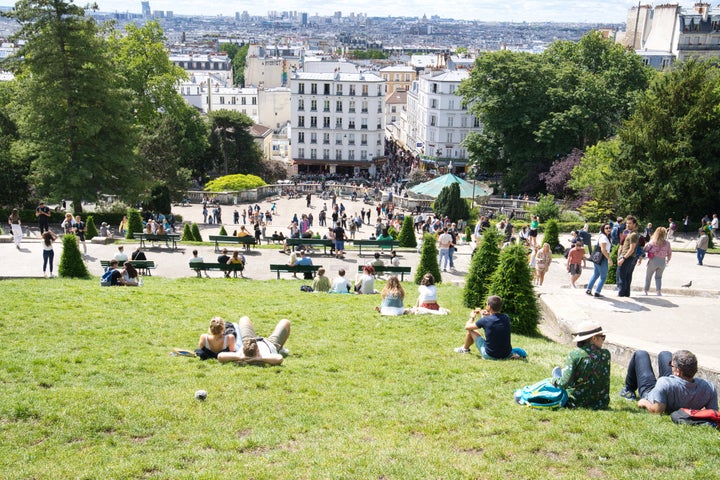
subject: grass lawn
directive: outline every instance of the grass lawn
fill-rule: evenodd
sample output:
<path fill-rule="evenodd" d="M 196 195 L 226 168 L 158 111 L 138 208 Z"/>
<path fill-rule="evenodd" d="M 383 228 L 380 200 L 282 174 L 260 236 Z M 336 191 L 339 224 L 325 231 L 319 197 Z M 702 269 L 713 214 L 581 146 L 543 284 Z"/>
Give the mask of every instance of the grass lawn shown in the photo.
<path fill-rule="evenodd" d="M 380 296 L 337 296 L 299 292 L 300 281 L 246 281 L 192 278 L 173 280 L 151 277 L 142 288 L 100 288 L 97 280 L 30 280 L 1 282 L 0 334 L 6 347 L 0 357 L 0 478 L 64 479 L 69 478 L 329 478 L 436 479 L 633 478 L 718 478 L 718 432 L 709 429 L 675 426 L 667 416 L 651 416 L 617 396 L 624 370 L 613 366 L 611 411 L 597 412 L 577 410 L 541 411 L 515 405 L 512 391 L 545 377 L 570 349 L 541 338 L 514 337 L 514 344 L 529 351 L 529 361 L 494 362 L 452 352 L 461 343 L 468 310 L 461 306 L 461 290 L 452 286 L 440 286 L 440 303 L 452 311 L 450 316 L 381 317 L 372 310 Z M 243 314 L 251 316 L 260 335 L 268 335 L 279 318 L 292 320 L 292 332 L 286 345 L 292 353 L 280 367 L 241 366 L 167 355 L 173 347 L 193 348 L 214 314 L 235 321 Z M 408 305 L 418 297 L 414 284 L 406 283 Z M 209 391 L 205 403 L 193 399 L 197 389 Z"/>

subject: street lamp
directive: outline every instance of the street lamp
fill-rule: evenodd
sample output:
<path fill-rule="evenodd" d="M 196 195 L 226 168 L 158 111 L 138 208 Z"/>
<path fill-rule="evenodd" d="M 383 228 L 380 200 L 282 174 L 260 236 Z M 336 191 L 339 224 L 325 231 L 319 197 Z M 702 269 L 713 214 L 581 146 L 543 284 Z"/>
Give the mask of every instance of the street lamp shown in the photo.
<path fill-rule="evenodd" d="M 476 180 L 475 175 L 476 173 L 474 164 L 470 166 L 469 171 L 470 172 L 473 183 L 472 200 L 472 207 L 474 207 L 475 203 L 475 192 Z"/>

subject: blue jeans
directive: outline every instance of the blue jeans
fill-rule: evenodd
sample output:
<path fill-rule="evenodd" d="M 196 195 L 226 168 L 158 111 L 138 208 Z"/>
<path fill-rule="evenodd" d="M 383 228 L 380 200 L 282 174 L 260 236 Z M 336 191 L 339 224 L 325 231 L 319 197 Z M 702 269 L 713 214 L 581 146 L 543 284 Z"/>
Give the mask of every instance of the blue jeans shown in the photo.
<path fill-rule="evenodd" d="M 596 293 L 600 293 L 604 285 L 607 278 L 608 272 L 608 263 L 607 259 L 603 259 L 600 265 L 593 263 L 594 271 L 588 283 L 587 290 L 590 291 L 592 290 L 595 283 L 597 281 Z"/>
<path fill-rule="evenodd" d="M 43 248 L 43 271 L 44 273 L 49 262 L 49 268 L 51 275 L 53 272 L 53 267 L 54 251 L 52 250 L 44 250 Z"/>
<path fill-rule="evenodd" d="M 632 277 L 635 266 L 637 262 L 637 258 L 633 255 L 632 257 L 629 257 L 624 260 L 622 265 L 618 266 L 616 275 L 619 292 L 618 296 L 625 297 L 629 297 L 630 293 Z"/>
<path fill-rule="evenodd" d="M 524 349 L 520 348 L 512 348 L 509 356 L 505 358 L 499 358 L 493 357 L 487 354 L 485 346 L 487 342 L 484 337 L 478 335 L 475 340 L 475 344 L 482 357 L 489 360 L 503 360 L 511 357 L 515 354 L 522 358 L 527 358 L 527 353 Z"/>
<path fill-rule="evenodd" d="M 449 261 L 449 249 L 447 248 L 439 248 L 438 266 L 444 269 L 446 268 Z"/>
<path fill-rule="evenodd" d="M 656 384 L 656 378 L 653 372 L 651 361 L 648 352 L 643 350 L 637 350 L 633 355 L 628 366 L 625 382 L 626 389 L 633 392 L 638 390 L 639 398 L 645 398 L 654 388 Z M 658 377 L 669 376 L 673 373 L 670 366 L 672 355 L 669 351 L 663 351 L 658 354 Z"/>
<path fill-rule="evenodd" d="M 698 264 L 701 265 L 703 264 L 703 260 L 706 252 L 706 250 L 701 249 L 697 249 L 697 256 Z"/>

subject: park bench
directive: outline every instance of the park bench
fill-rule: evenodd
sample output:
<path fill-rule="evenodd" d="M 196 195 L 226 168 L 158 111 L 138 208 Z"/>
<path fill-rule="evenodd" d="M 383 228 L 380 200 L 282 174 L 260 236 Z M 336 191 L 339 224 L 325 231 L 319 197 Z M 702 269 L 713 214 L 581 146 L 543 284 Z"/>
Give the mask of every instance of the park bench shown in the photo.
<path fill-rule="evenodd" d="M 229 235 L 210 235 L 208 240 L 215 242 L 215 253 L 219 252 L 219 243 L 230 243 L 240 245 L 244 245 L 246 250 L 249 249 L 250 245 L 256 245 L 255 237 L 251 236 L 243 236 L 241 237 Z"/>
<path fill-rule="evenodd" d="M 359 251 L 358 255 L 362 257 L 362 247 L 372 247 L 373 250 L 393 249 L 399 246 L 399 241 L 395 240 L 380 240 L 358 239 L 352 240 L 354 246 L 359 246 Z"/>
<path fill-rule="evenodd" d="M 286 238 L 286 244 L 291 247 L 298 246 L 309 247 L 318 246 L 322 246 L 325 254 L 327 254 L 327 247 L 334 247 L 334 241 L 330 239 L 302 238 Z"/>
<path fill-rule="evenodd" d="M 177 243 L 180 239 L 180 234 L 157 234 L 137 233 L 133 233 L 133 238 L 140 240 L 140 247 L 145 249 L 145 241 L 156 242 L 165 242 L 168 246 L 170 241 L 172 243 L 172 249 L 175 250 L 177 249 Z"/>
<path fill-rule="evenodd" d="M 317 271 L 322 266 L 318 265 L 298 265 L 292 266 L 285 264 L 270 264 L 270 272 L 277 272 L 277 279 L 280 279 L 280 272 L 297 273 L 302 273 L 311 272 L 314 277 Z"/>
<path fill-rule="evenodd" d="M 404 281 L 404 273 L 411 274 L 411 267 L 407 266 L 393 266 L 389 265 L 383 266 L 373 266 L 375 272 L 379 274 L 384 273 L 399 273 L 401 277 L 401 281 Z M 360 274 L 363 270 L 364 265 L 358 265 L 358 271 Z"/>
<path fill-rule="evenodd" d="M 244 269 L 244 263 L 227 263 L 195 262 L 190 262 L 188 267 L 197 272 L 198 276 L 201 276 L 201 272 L 205 272 L 207 277 L 207 271 L 212 270 L 222 271 L 227 274 L 231 271 L 236 279 L 239 271 L 242 278 L 242 272 Z"/>
<path fill-rule="evenodd" d="M 151 276 L 151 270 L 155 269 L 157 264 L 152 260 L 129 260 L 135 269 L 136 268 L 141 275 Z M 105 269 L 110 266 L 110 260 L 100 260 L 101 267 Z M 120 268 L 123 265 L 119 265 Z"/>

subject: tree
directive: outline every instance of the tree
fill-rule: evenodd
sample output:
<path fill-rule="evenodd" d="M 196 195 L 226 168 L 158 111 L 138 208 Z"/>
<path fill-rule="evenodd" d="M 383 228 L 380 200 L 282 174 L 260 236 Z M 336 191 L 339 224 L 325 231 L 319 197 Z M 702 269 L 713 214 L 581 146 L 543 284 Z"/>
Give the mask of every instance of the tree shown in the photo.
<path fill-rule="evenodd" d="M 560 245 L 559 238 L 559 229 L 556 220 L 552 219 L 547 221 L 544 228 L 543 242 L 549 244 L 553 252 L 557 246 Z"/>
<path fill-rule="evenodd" d="M 567 197 L 572 193 L 568 185 L 573 168 L 580 164 L 584 153 L 580 149 L 575 148 L 566 156 L 552 163 L 548 171 L 540 174 L 540 179 L 544 181 L 546 186 L 547 191 L 551 194 L 562 198 Z"/>
<path fill-rule="evenodd" d="M 434 236 L 430 234 L 424 234 L 420 260 L 416 269 L 415 279 L 415 283 L 419 285 L 423 277 L 427 273 L 431 273 L 435 279 L 437 284 L 442 282 L 438 261 L 438 251 L 436 245 L 436 240 Z"/>
<path fill-rule="evenodd" d="M 490 286 L 490 280 L 498 265 L 500 250 L 501 236 L 499 232 L 496 228 L 488 228 L 483 231 L 482 238 L 479 247 L 472 257 L 463 292 L 463 301 L 465 306 L 469 308 L 475 308 L 479 306 L 483 306 Z"/>
<path fill-rule="evenodd" d="M 76 236 L 72 234 L 67 234 L 62 237 L 63 249 L 58 270 L 59 276 L 69 278 L 89 278 L 90 274 L 82 258 L 78 245 Z"/>
<path fill-rule="evenodd" d="M 597 203 L 597 207 L 592 209 L 602 212 L 611 211 L 617 211 L 619 199 L 619 182 L 618 177 L 613 167 L 614 162 L 620 151 L 620 139 L 614 138 L 606 141 L 602 141 L 587 149 L 580 163 L 572 169 L 568 187 L 578 192 L 587 200 L 592 199 Z M 588 218 L 590 217 L 584 213 L 582 214 Z"/>
<path fill-rule="evenodd" d="M 224 43 L 220 45 L 220 50 L 226 52 L 231 60 L 233 65 L 234 85 L 238 87 L 245 87 L 244 71 L 246 62 L 246 59 L 249 49 L 250 44 L 246 45 L 240 46 L 234 44 Z"/>
<path fill-rule="evenodd" d="M 714 212 L 720 187 L 720 117 L 720 72 L 715 64 L 691 60 L 657 77 L 639 103 L 638 108 L 619 133 L 620 143 L 619 152 L 613 163 L 613 173 L 618 182 L 618 211 L 632 212 L 640 217 L 655 218 L 679 217 L 688 212 Z"/>
<path fill-rule="evenodd" d="M 128 209 L 128 221 L 126 237 L 128 239 L 134 239 L 133 233 L 143 233 L 143 223 L 142 218 L 139 211 L 135 209 Z"/>
<path fill-rule="evenodd" d="M 598 32 L 589 32 L 578 42 L 555 42 L 541 55 L 507 51 L 489 52 L 478 58 L 468 80 L 461 85 L 460 92 L 465 102 L 483 125 L 482 132 L 472 132 L 464 142 L 478 171 L 503 172 L 503 186 L 512 191 L 538 190 L 543 186 L 536 181 L 537 174 L 548 170 L 553 160 L 569 154 L 573 148 L 584 149 L 615 134 L 622 121 L 632 112 L 637 94 L 646 88 L 653 71 L 643 65 L 639 56 L 623 48 L 611 39 L 606 39 Z"/>
<path fill-rule="evenodd" d="M 246 115 L 239 112 L 224 110 L 220 110 L 209 113 L 208 118 L 210 129 L 210 145 L 217 162 L 214 167 L 224 175 L 234 173 L 255 174 L 261 176 L 262 168 L 262 153 L 249 132 L 249 128 L 253 125 L 253 121 Z"/>
<path fill-rule="evenodd" d="M 203 241 L 202 236 L 197 223 L 192 223 L 191 228 L 192 236 L 194 241 L 198 242 L 202 242 Z"/>
<path fill-rule="evenodd" d="M 540 318 L 540 310 L 535 292 L 532 285 L 532 276 L 528 261 L 526 248 L 520 245 L 512 245 L 502 250 L 499 259 L 499 266 L 491 277 L 490 294 L 500 296 L 503 300 L 503 310 L 511 319 L 511 329 L 513 333 L 525 335 L 532 335 L 537 333 L 537 328 Z"/>
<path fill-rule="evenodd" d="M 8 105 L 15 95 L 14 90 L 15 82 L 0 82 L 0 185 L 4 186 L 0 190 L 0 205 L 9 206 L 23 206 L 28 200 L 30 190 L 27 180 L 30 170 L 31 155 L 24 155 L 17 151 L 19 136 L 17 126 L 10 116 Z"/>
<path fill-rule="evenodd" d="M 185 223 L 183 228 L 183 232 L 181 237 L 181 241 L 185 242 L 194 241 L 196 241 L 195 240 L 190 223 Z"/>
<path fill-rule="evenodd" d="M 400 247 L 413 248 L 417 247 L 417 241 L 415 236 L 414 227 L 414 220 L 412 215 L 406 215 L 403 220 L 403 222 L 400 233 L 398 237 L 399 245 Z"/>
<path fill-rule="evenodd" d="M 88 240 L 90 240 L 97 236 L 98 236 L 98 231 L 94 221 L 94 216 L 90 215 L 87 219 L 86 224 L 86 235 L 85 235 Z"/>
<path fill-rule="evenodd" d="M 461 198 L 459 184 L 454 183 L 443 188 L 435 201 L 433 205 L 433 209 L 437 216 L 446 216 L 452 221 L 456 222 L 461 219 L 465 219 L 469 217 L 469 208 L 467 202 Z"/>
<path fill-rule="evenodd" d="M 32 157 L 31 181 L 40 194 L 56 198 L 71 198 L 75 211 L 81 211 L 82 200 L 96 200 L 99 192 L 120 194 L 135 191 L 143 176 L 119 178 L 120 172 L 137 171 L 137 160 L 132 147 L 136 144 L 128 92 L 122 89 L 122 79 L 116 74 L 105 38 L 94 20 L 85 16 L 84 9 L 63 0 L 24 0 L 16 3 L 13 10 L 4 14 L 19 21 L 21 29 L 13 36 L 26 42 L 12 57 L 7 65 L 15 74 L 18 82 L 17 95 L 11 106 L 24 148 Z"/>
<path fill-rule="evenodd" d="M 543 221 L 554 219 L 558 219 L 560 215 L 560 208 L 557 204 L 553 195 L 541 195 L 537 204 L 530 208 L 531 213 L 535 214 Z"/>

